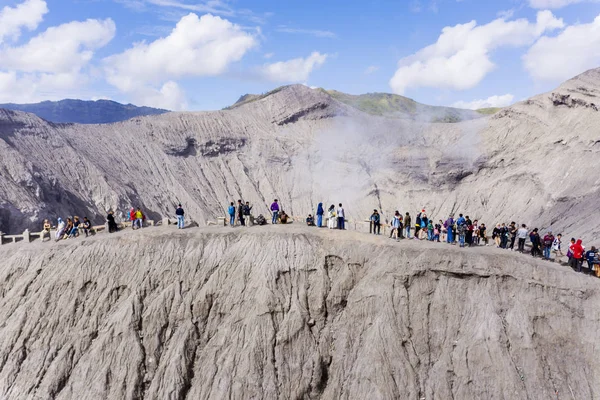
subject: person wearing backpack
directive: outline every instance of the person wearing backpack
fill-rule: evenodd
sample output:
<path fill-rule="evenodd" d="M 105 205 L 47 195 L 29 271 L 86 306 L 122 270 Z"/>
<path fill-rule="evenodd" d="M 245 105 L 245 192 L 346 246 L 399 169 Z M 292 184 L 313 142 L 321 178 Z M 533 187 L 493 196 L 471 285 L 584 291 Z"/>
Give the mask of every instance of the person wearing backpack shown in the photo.
<path fill-rule="evenodd" d="M 465 222 L 464 222 L 460 224 L 457 223 L 457 229 L 459 241 L 459 245 L 461 248 L 465 247 L 465 240 L 467 227 Z"/>
<path fill-rule="evenodd" d="M 547 260 L 550 260 L 550 256 L 553 244 L 555 239 L 551 231 L 547 231 L 549 232 L 544 236 L 543 241 L 543 258 Z"/>
<path fill-rule="evenodd" d="M 229 208 L 228 207 L 228 212 L 230 219 L 230 225 L 232 228 L 235 224 L 235 215 L 236 209 L 234 205 L 234 202 L 231 202 Z"/>
<path fill-rule="evenodd" d="M 176 211 L 178 229 L 184 229 L 184 215 L 185 213 L 183 209 L 181 204 L 178 204 Z"/>
<path fill-rule="evenodd" d="M 372 233 L 378 235 L 380 235 L 381 225 L 381 219 L 380 215 L 376 209 L 375 209 L 373 213 L 370 218 L 371 225 L 372 227 Z"/>

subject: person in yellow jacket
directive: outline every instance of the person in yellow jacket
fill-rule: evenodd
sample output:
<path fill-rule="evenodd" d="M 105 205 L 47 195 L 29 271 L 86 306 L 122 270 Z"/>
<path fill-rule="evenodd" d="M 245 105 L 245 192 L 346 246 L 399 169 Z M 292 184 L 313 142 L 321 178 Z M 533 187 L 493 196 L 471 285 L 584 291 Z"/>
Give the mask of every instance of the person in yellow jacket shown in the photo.
<path fill-rule="evenodd" d="M 145 216 L 139 207 L 138 207 L 135 212 L 135 217 L 134 226 L 138 226 L 136 227 L 141 228 L 143 227 L 143 221 L 145 218 Z"/>

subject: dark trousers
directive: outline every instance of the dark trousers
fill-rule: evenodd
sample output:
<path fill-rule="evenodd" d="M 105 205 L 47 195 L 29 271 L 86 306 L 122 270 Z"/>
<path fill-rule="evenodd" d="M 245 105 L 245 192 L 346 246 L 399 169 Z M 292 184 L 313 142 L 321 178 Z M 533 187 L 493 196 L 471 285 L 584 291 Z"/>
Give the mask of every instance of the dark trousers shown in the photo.
<path fill-rule="evenodd" d="M 380 234 L 381 227 L 381 223 L 379 222 L 372 222 L 372 233 L 375 234 Z"/>
<path fill-rule="evenodd" d="M 508 238 L 504 235 L 502 235 L 501 239 L 501 243 L 500 247 L 502 248 L 506 248 L 507 246 Z"/>
<path fill-rule="evenodd" d="M 523 252 L 524 252 L 524 248 L 526 239 L 522 238 L 519 238 L 518 241 L 518 251 Z"/>
<path fill-rule="evenodd" d="M 245 223 L 243 215 L 239 215 L 239 220 L 241 225 L 244 226 L 245 226 Z"/>
<path fill-rule="evenodd" d="M 510 248 L 511 250 L 514 249 L 514 246 L 516 238 L 517 237 L 513 236 L 511 237 Z"/>
<path fill-rule="evenodd" d="M 531 255 L 535 257 L 536 256 L 541 255 L 541 251 L 539 245 L 537 244 L 532 244 L 532 246 Z"/>
<path fill-rule="evenodd" d="M 338 217 L 337 220 L 338 220 L 338 224 L 337 228 L 342 230 L 345 229 L 344 222 L 344 218 L 342 217 Z"/>

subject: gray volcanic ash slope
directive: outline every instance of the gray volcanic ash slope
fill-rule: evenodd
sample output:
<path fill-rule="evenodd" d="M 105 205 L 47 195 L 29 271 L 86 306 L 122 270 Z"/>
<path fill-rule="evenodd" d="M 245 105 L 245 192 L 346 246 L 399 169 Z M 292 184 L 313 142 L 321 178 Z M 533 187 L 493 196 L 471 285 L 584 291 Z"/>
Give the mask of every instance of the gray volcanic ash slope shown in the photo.
<path fill-rule="evenodd" d="M 332 203 L 344 202 L 350 219 L 364 219 L 375 208 L 382 209 L 388 218 L 395 209 L 413 212 L 424 207 L 436 219 L 461 210 L 490 224 L 502 219 L 519 221 L 560 230 L 589 239 L 599 234 L 600 218 L 597 209 L 600 184 L 596 175 L 600 164 L 600 111 L 600 70 L 591 70 L 553 91 L 509 107 L 492 116 L 459 123 L 427 123 L 425 116 L 417 121 L 369 115 L 340 102 L 323 92 L 298 85 L 289 86 L 229 110 L 215 112 L 175 113 L 140 118 L 108 125 L 55 125 L 21 112 L 0 111 L 0 230 L 18 232 L 48 216 L 87 215 L 99 223 L 108 207 L 125 211 L 131 205 L 142 205 L 152 217 L 173 213 L 177 200 L 183 202 L 189 216 L 201 224 L 223 214 L 228 201 L 243 198 L 255 204 L 255 213 L 268 213 L 267 204 L 278 197 L 289 214 L 303 215 L 315 210 L 317 202 Z"/>
<path fill-rule="evenodd" d="M 223 398 L 346 399 L 549 399 L 554 398 L 599 399 L 600 393 L 597 335 L 600 318 L 598 281 L 531 258 L 488 248 L 461 250 L 429 243 L 404 242 L 400 245 L 362 234 L 295 227 L 271 226 L 261 229 L 239 230 L 208 228 L 180 231 L 158 228 L 49 245 L 38 242 L 28 246 L 3 246 L 0 250 L 0 397 L 15 399 L 219 399 Z"/>

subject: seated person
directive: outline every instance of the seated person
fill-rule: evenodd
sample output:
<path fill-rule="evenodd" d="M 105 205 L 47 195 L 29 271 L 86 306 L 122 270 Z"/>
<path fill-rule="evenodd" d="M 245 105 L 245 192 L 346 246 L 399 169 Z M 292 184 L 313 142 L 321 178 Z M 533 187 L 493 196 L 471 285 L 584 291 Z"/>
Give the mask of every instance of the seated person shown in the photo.
<path fill-rule="evenodd" d="M 314 218 L 310 213 L 306 219 L 306 222 L 307 226 L 315 226 Z"/>
<path fill-rule="evenodd" d="M 41 237 L 42 241 L 45 241 L 45 237 L 48 236 L 48 240 L 51 240 L 50 232 L 51 228 L 51 225 L 48 219 L 45 219 L 43 225 L 43 229 L 41 233 Z"/>
<path fill-rule="evenodd" d="M 283 224 L 287 224 L 288 217 L 286 213 L 283 211 L 281 211 L 280 218 L 280 222 Z"/>
<path fill-rule="evenodd" d="M 91 232 L 91 223 L 87 217 L 84 217 L 83 224 L 83 228 L 86 238 Z"/>

